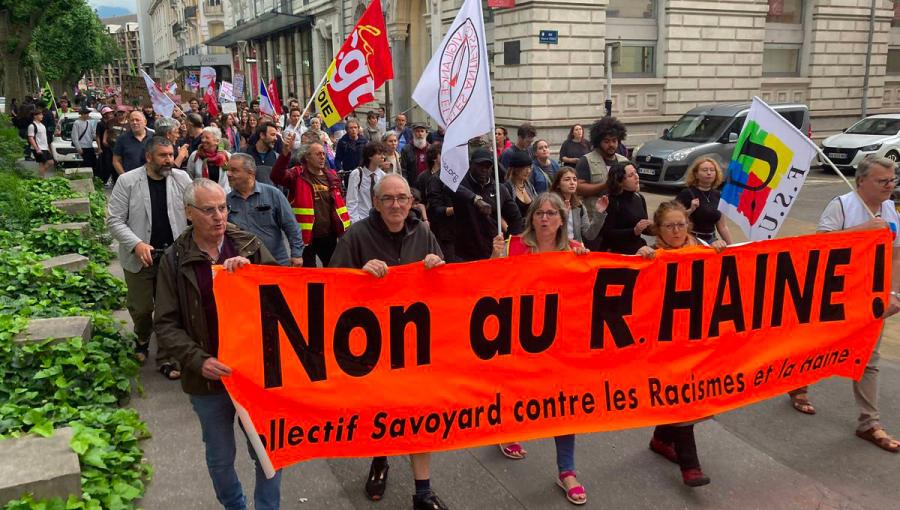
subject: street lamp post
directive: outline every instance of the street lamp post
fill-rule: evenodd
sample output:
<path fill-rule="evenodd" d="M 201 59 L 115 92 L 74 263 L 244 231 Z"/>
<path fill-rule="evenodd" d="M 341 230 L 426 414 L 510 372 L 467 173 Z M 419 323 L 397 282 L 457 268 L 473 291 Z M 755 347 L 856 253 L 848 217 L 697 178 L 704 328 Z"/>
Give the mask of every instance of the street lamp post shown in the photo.
<path fill-rule="evenodd" d="M 606 48 L 606 99 L 604 103 L 606 116 L 612 116 L 612 66 L 618 62 L 618 52 L 621 43 L 617 42 L 610 43 L 607 43 Z M 614 53 L 616 54 L 614 59 Z"/>

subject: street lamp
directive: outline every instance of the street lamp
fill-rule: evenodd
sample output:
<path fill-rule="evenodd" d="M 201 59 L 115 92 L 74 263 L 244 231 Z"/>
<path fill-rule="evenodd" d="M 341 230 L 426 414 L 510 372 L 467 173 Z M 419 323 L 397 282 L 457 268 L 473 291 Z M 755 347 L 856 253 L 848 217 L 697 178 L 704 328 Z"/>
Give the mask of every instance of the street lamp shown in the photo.
<path fill-rule="evenodd" d="M 606 99 L 604 104 L 605 108 L 605 116 L 612 116 L 612 66 L 619 63 L 619 49 L 621 46 L 621 42 L 611 42 L 606 44 Z"/>

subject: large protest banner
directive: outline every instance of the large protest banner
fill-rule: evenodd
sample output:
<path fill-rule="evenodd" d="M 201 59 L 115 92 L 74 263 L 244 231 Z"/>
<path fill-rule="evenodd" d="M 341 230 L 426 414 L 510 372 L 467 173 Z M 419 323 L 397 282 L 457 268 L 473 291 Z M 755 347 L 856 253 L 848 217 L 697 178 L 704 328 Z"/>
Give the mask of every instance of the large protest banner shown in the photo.
<path fill-rule="evenodd" d="M 451 265 L 425 271 L 422 264 L 392 267 L 384 279 L 351 269 L 308 269 L 250 266 L 233 273 L 217 272 L 214 282 L 219 321 L 219 358 L 234 370 L 224 382 L 257 448 L 268 470 L 315 457 L 361 457 L 441 450 L 574 433 L 611 430 L 698 419 L 759 401 L 829 376 L 860 377 L 881 330 L 890 287 L 891 233 L 887 230 L 826 234 L 759 242 L 726 249 L 721 255 L 706 247 L 659 252 L 655 260 L 620 255 L 555 253 Z"/>

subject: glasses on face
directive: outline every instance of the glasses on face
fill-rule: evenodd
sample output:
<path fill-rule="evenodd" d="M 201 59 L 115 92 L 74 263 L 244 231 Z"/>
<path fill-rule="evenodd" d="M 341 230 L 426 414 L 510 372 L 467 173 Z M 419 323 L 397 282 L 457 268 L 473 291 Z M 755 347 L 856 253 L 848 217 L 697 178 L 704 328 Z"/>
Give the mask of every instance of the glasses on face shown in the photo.
<path fill-rule="evenodd" d="M 216 206 L 204 207 L 200 207 L 190 204 L 190 208 L 191 207 L 199 211 L 204 215 L 210 217 L 214 216 L 216 213 L 223 214 L 227 214 L 230 210 L 229 206 L 225 204 Z"/>
<path fill-rule="evenodd" d="M 883 187 L 896 185 L 897 181 L 898 181 L 897 177 L 893 177 L 895 178 L 881 179 L 875 180 L 876 184 Z"/>
<path fill-rule="evenodd" d="M 550 210 L 540 211 L 541 210 L 534 212 L 534 216 L 538 218 L 546 217 L 547 218 L 553 218 L 559 216 L 559 211 L 554 210 Z"/>
<path fill-rule="evenodd" d="M 661 227 L 669 231 L 675 232 L 676 231 L 684 230 L 687 228 L 687 224 L 682 222 L 683 223 L 672 223 L 662 224 Z"/>
<path fill-rule="evenodd" d="M 395 196 L 385 195 L 378 198 L 383 206 L 388 206 L 396 202 L 399 206 L 404 206 L 408 204 L 411 198 L 409 195 L 401 195 Z"/>

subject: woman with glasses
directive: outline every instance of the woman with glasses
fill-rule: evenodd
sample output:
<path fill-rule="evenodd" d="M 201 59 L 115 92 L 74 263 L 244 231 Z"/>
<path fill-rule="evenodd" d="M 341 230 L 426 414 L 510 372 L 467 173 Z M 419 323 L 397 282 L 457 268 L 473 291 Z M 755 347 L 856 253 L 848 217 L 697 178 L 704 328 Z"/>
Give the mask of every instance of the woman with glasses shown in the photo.
<path fill-rule="evenodd" d="M 647 245 L 642 236 L 651 226 L 644 197 L 639 193 L 640 183 L 635 166 L 632 162 L 626 160 L 614 164 L 609 172 L 607 182 L 609 194 L 609 204 L 607 208 L 607 217 L 600 234 L 602 239 L 601 246 L 602 251 L 624 254 L 633 254 L 641 247 Z"/>
<path fill-rule="evenodd" d="M 536 197 L 529 208 L 525 218 L 525 229 L 521 236 L 511 236 L 507 244 L 500 235 L 494 238 L 492 258 L 563 251 L 570 251 L 580 255 L 589 252 L 581 243 L 570 239 L 566 226 L 568 222 L 568 212 L 562 199 L 554 193 L 542 193 Z M 574 433 L 555 437 L 558 473 L 557 485 L 563 490 L 568 501 L 576 505 L 584 505 L 587 501 L 587 496 L 583 486 L 579 483 L 576 477 L 574 456 L 575 442 Z M 500 446 L 502 450 L 516 446 L 521 456 L 511 458 L 524 458 L 526 452 L 516 442 Z"/>
<path fill-rule="evenodd" d="M 654 430 L 649 446 L 652 451 L 679 465 L 682 475 L 683 483 L 693 488 L 711 483 L 709 477 L 704 474 L 699 463 L 694 433 L 694 422 L 657 426 Z M 641 246 L 636 253 L 647 259 L 653 259 L 658 249 L 664 250 L 705 245 L 707 244 L 690 234 L 691 228 L 688 211 L 679 201 L 669 201 L 660 205 L 653 217 L 653 225 L 657 235 L 655 247 Z M 710 246 L 719 253 L 727 246 L 724 241 L 716 240 Z"/>
<path fill-rule="evenodd" d="M 717 161 L 711 158 L 700 158 L 692 164 L 687 171 L 686 180 L 688 187 L 681 191 L 676 198 L 688 211 L 690 220 L 693 227 L 691 234 L 709 244 L 717 239 L 716 230 L 727 245 L 732 243 L 731 235 L 725 218 L 718 209 L 720 198 L 720 193 L 717 188 L 721 185 L 724 179 L 722 171 Z"/>

